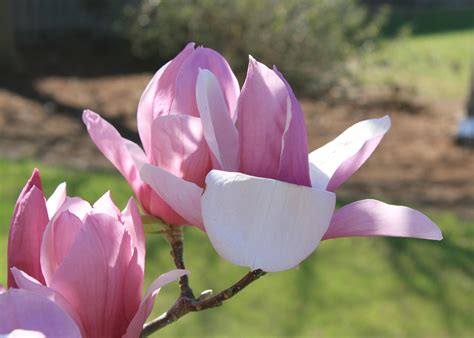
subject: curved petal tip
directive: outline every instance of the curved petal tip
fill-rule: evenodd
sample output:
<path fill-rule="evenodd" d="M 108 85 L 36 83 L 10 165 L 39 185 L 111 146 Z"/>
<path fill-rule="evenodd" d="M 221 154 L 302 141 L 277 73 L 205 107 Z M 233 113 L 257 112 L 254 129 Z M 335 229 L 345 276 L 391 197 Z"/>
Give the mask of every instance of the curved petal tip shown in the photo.
<path fill-rule="evenodd" d="M 323 240 L 334 238 L 359 236 L 364 237 L 380 236 L 417 238 L 431 240 L 443 240 L 441 229 L 425 215 L 418 211 L 404 206 L 391 205 L 375 200 L 368 199 L 355 202 L 347 205 L 337 210 L 334 214 L 327 232 L 324 236 Z"/>

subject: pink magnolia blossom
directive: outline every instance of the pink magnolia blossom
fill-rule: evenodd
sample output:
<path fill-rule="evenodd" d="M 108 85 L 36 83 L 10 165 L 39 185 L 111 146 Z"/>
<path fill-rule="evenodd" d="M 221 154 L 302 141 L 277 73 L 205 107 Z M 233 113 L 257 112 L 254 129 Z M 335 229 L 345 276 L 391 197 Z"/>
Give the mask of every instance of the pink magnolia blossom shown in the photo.
<path fill-rule="evenodd" d="M 46 297 L 27 290 L 17 289 L 10 289 L 7 291 L 0 292 L 0 336 L 12 338 L 39 338 L 43 337 L 58 338 L 68 337 L 73 338 L 81 338 L 80 330 L 68 313 L 52 300 Z"/>
<path fill-rule="evenodd" d="M 410 208 L 386 204 L 375 200 L 359 201 L 335 210 L 335 189 L 353 174 L 369 157 L 390 127 L 389 117 L 364 121 L 351 127 L 334 140 L 308 155 L 304 116 L 291 88 L 276 68 L 272 70 L 250 57 L 248 72 L 236 107 L 237 121 L 235 126 L 226 106 L 223 91 L 215 75 L 210 70 L 201 70 L 197 81 L 196 96 L 204 128 L 204 136 L 215 159 L 220 165 L 220 170 L 213 170 L 206 176 L 206 190 L 190 182 L 178 182 L 174 176 L 147 165 L 142 168 L 141 177 L 148 183 L 184 218 L 202 222 L 215 249 L 221 256 L 237 265 L 268 271 L 279 271 L 295 267 L 315 250 L 321 240 L 339 237 L 358 236 L 387 236 L 410 237 L 438 240 L 442 238 L 439 228 L 423 214 Z"/>
<path fill-rule="evenodd" d="M 122 138 L 116 129 L 97 114 L 87 110 L 83 113 L 83 120 L 93 141 L 104 155 L 108 158 L 128 181 L 146 213 L 159 218 L 170 224 L 180 225 L 187 223 L 198 225 L 194 221 L 181 215 L 140 179 L 138 169 L 144 163 L 149 163 L 175 176 L 185 182 L 190 182 L 203 188 L 205 177 L 212 167 L 210 154 L 204 138 L 200 115 L 195 98 L 196 81 L 199 68 L 209 69 L 216 75 L 223 92 L 224 103 L 228 112 L 234 112 L 239 90 L 238 83 L 228 64 L 222 56 L 213 50 L 200 47 L 196 48 L 191 42 L 171 61 L 159 69 L 142 94 L 137 113 L 137 124 L 143 148 L 132 142 Z M 225 118 L 234 119 L 233 114 Z"/>
<path fill-rule="evenodd" d="M 138 337 L 145 321 L 151 311 L 155 297 L 161 287 L 185 274 L 185 270 L 175 270 L 162 275 L 152 284 L 142 299 L 142 290 L 144 278 L 145 246 L 143 229 L 138 209 L 132 198 L 122 212 L 114 204 L 108 192 L 92 205 L 77 197 L 67 197 L 65 183 L 61 184 L 47 201 L 42 193 L 39 172 L 35 170 L 21 193 L 16 205 L 10 230 L 8 262 L 10 286 L 30 291 L 53 300 L 73 318 L 85 337 Z"/>

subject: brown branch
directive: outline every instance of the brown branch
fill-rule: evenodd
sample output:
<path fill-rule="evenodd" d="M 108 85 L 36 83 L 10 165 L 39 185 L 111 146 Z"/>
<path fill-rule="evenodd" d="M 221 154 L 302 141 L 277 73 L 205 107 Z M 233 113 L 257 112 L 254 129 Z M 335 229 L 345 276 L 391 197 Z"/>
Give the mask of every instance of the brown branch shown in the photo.
<path fill-rule="evenodd" d="M 144 325 L 141 335 L 141 337 L 146 337 L 168 325 L 190 312 L 194 312 L 201 311 L 219 306 L 225 301 L 231 298 L 253 282 L 267 273 L 259 269 L 258 269 L 249 272 L 241 279 L 233 285 L 214 296 L 206 299 L 197 299 L 180 296 L 173 306 L 166 312 L 154 320 Z"/>
<path fill-rule="evenodd" d="M 213 297 L 209 297 L 212 291 L 209 290 L 204 292 L 196 299 L 189 285 L 189 280 L 187 275 L 182 276 L 179 281 L 180 288 L 181 292 L 179 297 L 173 306 L 166 312 L 149 323 L 145 324 L 140 337 L 146 337 L 168 325 L 190 312 L 194 312 L 201 311 L 219 306 L 226 300 L 231 298 L 257 279 L 267 273 L 259 269 L 248 272 L 244 277 L 234 284 Z M 162 234 L 170 245 L 171 249 L 170 253 L 177 269 L 185 269 L 183 254 L 184 248 L 182 227 L 170 225 L 160 221 L 157 230 L 150 230 L 149 232 Z M 156 224 L 156 218 L 144 216 L 144 223 L 149 224 Z"/>
<path fill-rule="evenodd" d="M 177 269 L 185 269 L 183 253 L 184 249 L 183 240 L 183 232 L 182 227 L 168 224 L 162 220 L 150 215 L 142 215 L 142 221 L 145 227 L 145 232 L 153 234 L 161 234 L 170 245 L 171 249 L 170 254 Z M 181 293 L 181 297 L 187 297 L 185 298 L 195 299 L 193 292 L 189 285 L 189 279 L 187 275 L 185 275 L 180 278 L 179 282 Z"/>
<path fill-rule="evenodd" d="M 220 305 L 226 300 L 232 298 L 236 294 L 249 285 L 267 273 L 261 269 L 257 269 L 249 272 L 241 279 L 233 285 L 214 296 L 195 303 L 194 305 L 195 311 L 200 311 L 206 309 L 215 307 Z"/>
<path fill-rule="evenodd" d="M 184 259 L 183 254 L 184 250 L 183 239 L 183 232 L 181 226 L 177 226 L 165 224 L 163 226 L 163 234 L 165 238 L 169 243 L 171 248 L 170 254 L 177 269 L 185 269 Z M 180 290 L 181 290 L 180 297 L 184 298 L 195 299 L 193 292 L 189 284 L 189 279 L 187 275 L 183 275 L 179 280 Z"/>
<path fill-rule="evenodd" d="M 183 249 L 184 249 L 182 240 L 178 240 L 173 243 L 170 243 L 171 247 L 170 253 L 173 258 L 174 263 L 177 269 L 185 269 L 184 261 L 183 256 Z M 188 275 L 184 275 L 180 278 L 179 282 L 181 293 L 181 297 L 192 299 L 195 299 L 193 292 L 189 284 L 189 280 Z"/>

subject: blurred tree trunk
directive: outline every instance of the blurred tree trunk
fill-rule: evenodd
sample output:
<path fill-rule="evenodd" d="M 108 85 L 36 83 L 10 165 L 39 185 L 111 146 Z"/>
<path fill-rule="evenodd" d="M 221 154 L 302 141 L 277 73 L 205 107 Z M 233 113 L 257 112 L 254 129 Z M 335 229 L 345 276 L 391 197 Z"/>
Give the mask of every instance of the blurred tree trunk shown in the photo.
<path fill-rule="evenodd" d="M 16 66 L 16 55 L 14 39 L 14 31 L 12 14 L 10 4 L 10 0 L 0 0 L 0 69 L 7 69 Z"/>

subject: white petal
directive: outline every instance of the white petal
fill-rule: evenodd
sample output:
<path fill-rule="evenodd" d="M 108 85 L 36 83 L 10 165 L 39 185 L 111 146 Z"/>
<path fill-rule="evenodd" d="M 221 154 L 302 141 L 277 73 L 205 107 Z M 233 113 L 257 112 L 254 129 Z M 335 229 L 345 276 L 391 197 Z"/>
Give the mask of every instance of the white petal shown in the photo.
<path fill-rule="evenodd" d="M 202 188 L 191 182 L 186 181 L 165 170 L 145 163 L 140 172 L 141 179 L 152 187 L 152 188 L 167 204 L 190 224 L 203 229 L 202 220 L 200 212 L 201 207 L 200 204 L 201 200 Z"/>
<path fill-rule="evenodd" d="M 270 179 L 255 177 L 239 173 L 234 173 L 212 170 L 206 178 L 206 187 L 202 200 L 202 213 L 205 227 L 211 242 L 218 253 L 224 258 L 235 264 L 271 272 L 289 269 L 296 266 L 315 250 L 327 229 L 335 207 L 335 194 L 330 192 Z"/>
<path fill-rule="evenodd" d="M 58 186 L 53 193 L 46 202 L 48 214 L 49 219 L 52 219 L 55 214 L 64 203 L 66 199 L 67 195 L 66 188 L 66 183 L 64 182 L 58 185 Z"/>
<path fill-rule="evenodd" d="M 351 126 L 336 138 L 332 141 L 310 153 L 309 156 L 311 183 L 313 187 L 332 191 L 349 177 L 366 161 L 378 144 L 385 133 L 389 130 L 391 124 L 389 116 L 385 116 L 381 118 L 362 121 Z"/>
<path fill-rule="evenodd" d="M 46 335 L 45 335 L 41 332 L 33 330 L 16 329 L 7 335 L 5 337 L 9 338 L 46 338 Z M 0 336 L 0 337 L 4 337 L 3 335 Z"/>
<path fill-rule="evenodd" d="M 224 95 L 217 79 L 212 72 L 206 69 L 199 69 L 196 87 L 196 95 L 197 105 L 199 110 L 204 132 L 204 136 L 209 147 L 218 162 L 213 166 L 227 171 L 234 171 L 238 169 L 239 146 L 238 133 L 230 114 L 225 101 Z"/>

